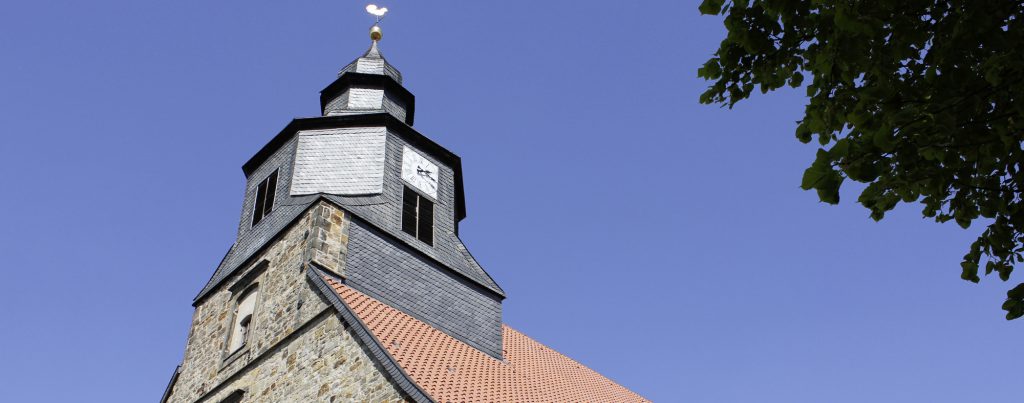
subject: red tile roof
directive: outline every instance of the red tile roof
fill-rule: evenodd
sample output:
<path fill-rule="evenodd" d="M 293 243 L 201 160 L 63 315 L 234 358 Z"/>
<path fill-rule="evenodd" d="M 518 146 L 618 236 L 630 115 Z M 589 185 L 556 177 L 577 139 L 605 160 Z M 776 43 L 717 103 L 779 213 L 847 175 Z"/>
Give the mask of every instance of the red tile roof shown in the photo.
<path fill-rule="evenodd" d="M 334 280 L 325 276 L 326 281 L 414 382 L 436 402 L 647 402 L 644 398 L 575 361 L 507 326 L 503 326 L 505 361 L 500 361 L 400 311 Z"/>

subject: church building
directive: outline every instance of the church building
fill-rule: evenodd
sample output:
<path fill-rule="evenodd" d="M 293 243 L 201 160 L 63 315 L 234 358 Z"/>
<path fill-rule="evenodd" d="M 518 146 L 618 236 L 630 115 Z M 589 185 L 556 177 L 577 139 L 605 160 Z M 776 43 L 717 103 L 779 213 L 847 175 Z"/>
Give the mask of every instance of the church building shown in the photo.
<path fill-rule="evenodd" d="M 193 302 L 194 311 L 183 359 L 173 374 L 160 402 L 643 402 L 643 397 L 502 323 L 503 290 L 477 262 L 459 238 L 459 222 L 467 215 L 460 157 L 414 129 L 415 98 L 403 85 L 403 75 L 384 58 L 379 49 L 381 29 L 374 25 L 369 50 L 341 70 L 337 79 L 320 92 L 321 116 L 294 119 L 242 166 L 247 182 L 236 240 Z"/>

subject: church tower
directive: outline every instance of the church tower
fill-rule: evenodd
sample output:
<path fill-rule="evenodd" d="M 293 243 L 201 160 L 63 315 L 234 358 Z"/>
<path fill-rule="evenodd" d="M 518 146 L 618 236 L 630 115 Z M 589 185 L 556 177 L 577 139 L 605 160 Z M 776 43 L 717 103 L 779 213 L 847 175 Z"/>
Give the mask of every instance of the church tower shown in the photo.
<path fill-rule="evenodd" d="M 416 98 L 403 86 L 401 73 L 380 52 L 381 29 L 373 25 L 369 50 L 340 70 L 338 78 L 320 92 L 320 116 L 294 119 L 242 166 L 247 181 L 236 240 L 193 302 L 194 312 L 183 361 L 176 370 L 164 394 L 163 402 L 459 401 L 644 401 L 641 397 L 501 323 L 504 292 L 473 257 L 459 238 L 459 222 L 467 216 L 460 158 L 413 128 Z M 386 10 L 373 6 L 367 10 L 381 16 Z"/>

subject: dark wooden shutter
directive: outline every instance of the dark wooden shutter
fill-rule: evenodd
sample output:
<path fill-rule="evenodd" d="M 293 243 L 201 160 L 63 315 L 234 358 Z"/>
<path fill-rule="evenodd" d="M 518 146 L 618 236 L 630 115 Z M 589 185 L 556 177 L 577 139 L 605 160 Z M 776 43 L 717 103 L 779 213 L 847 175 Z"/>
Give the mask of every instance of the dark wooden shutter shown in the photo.
<path fill-rule="evenodd" d="M 416 213 L 419 195 L 408 187 L 404 187 L 402 213 L 402 231 L 414 236 L 416 236 L 417 215 Z"/>
<path fill-rule="evenodd" d="M 433 237 L 433 203 L 429 200 L 419 195 L 418 223 L 417 236 L 420 240 L 429 245 L 432 245 Z"/>
<path fill-rule="evenodd" d="M 265 216 L 269 214 L 273 210 L 274 204 L 274 200 L 276 195 L 276 191 L 278 172 L 276 169 L 266 180 L 266 190 L 265 192 L 266 198 L 263 211 Z"/>
<path fill-rule="evenodd" d="M 261 182 L 257 189 L 256 198 L 253 213 L 252 225 L 254 226 L 261 221 L 264 215 L 264 210 L 266 198 L 266 189 L 265 182 Z"/>

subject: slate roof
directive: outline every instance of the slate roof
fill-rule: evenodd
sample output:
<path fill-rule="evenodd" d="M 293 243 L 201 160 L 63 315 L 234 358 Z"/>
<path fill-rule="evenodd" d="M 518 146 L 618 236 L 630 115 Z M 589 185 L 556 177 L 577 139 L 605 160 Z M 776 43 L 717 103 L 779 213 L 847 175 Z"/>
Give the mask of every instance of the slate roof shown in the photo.
<path fill-rule="evenodd" d="M 381 196 L 347 197 L 321 194 L 317 195 L 290 197 L 276 207 L 273 214 L 268 216 L 267 231 L 249 231 L 243 234 L 231 248 L 207 283 L 194 300 L 195 305 L 219 284 L 260 250 L 318 200 L 326 199 L 356 217 L 373 224 L 378 229 L 396 238 L 400 238 L 394 230 L 381 223 L 373 207 L 386 202 Z M 454 245 L 454 251 L 442 251 L 427 255 L 441 263 L 446 267 L 504 298 L 504 292 L 490 276 L 483 269 L 469 253 L 462 241 L 454 233 L 437 233 L 435 241 L 435 245 Z M 418 245 L 409 245 L 422 251 Z"/>
<path fill-rule="evenodd" d="M 377 45 L 377 41 L 373 41 L 370 48 L 361 56 L 343 68 L 338 75 L 340 76 L 348 72 L 383 75 L 391 77 L 398 83 L 402 83 L 402 77 L 400 72 L 389 63 L 386 60 L 380 52 Z"/>
<path fill-rule="evenodd" d="M 498 360 L 454 338 L 427 324 L 360 292 L 319 270 L 310 269 L 310 277 L 341 312 L 364 340 L 396 381 L 415 400 L 446 402 L 644 402 L 648 400 L 575 361 L 507 326 L 503 326 L 504 360 Z"/>

